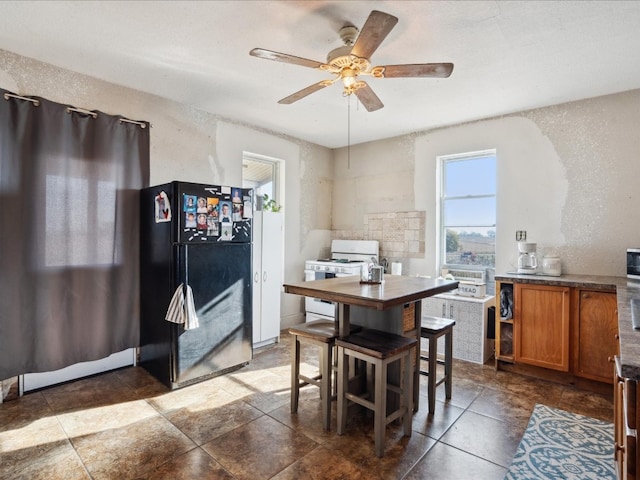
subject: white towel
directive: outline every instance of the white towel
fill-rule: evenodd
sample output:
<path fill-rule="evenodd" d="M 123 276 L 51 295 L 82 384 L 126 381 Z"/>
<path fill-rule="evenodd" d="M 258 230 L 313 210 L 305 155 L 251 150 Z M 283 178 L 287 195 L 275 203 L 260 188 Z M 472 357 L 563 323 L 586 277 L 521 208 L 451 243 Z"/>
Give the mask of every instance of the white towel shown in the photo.
<path fill-rule="evenodd" d="M 180 284 L 174 293 L 165 317 L 166 320 L 174 323 L 183 324 L 185 331 L 199 327 L 198 317 L 197 316 L 194 303 L 192 290 L 190 286 L 186 285 L 186 299 L 184 293 L 184 284 Z"/>
<path fill-rule="evenodd" d="M 193 297 L 193 293 L 191 287 L 187 285 L 186 288 L 185 311 L 185 330 L 195 329 L 199 327 L 199 323 L 196 311 Z"/>

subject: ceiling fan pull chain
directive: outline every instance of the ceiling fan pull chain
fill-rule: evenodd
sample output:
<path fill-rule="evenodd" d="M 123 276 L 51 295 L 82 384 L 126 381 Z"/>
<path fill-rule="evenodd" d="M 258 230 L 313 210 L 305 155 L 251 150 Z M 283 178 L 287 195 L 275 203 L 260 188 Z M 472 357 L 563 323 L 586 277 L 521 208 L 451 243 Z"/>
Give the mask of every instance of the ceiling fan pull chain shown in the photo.
<path fill-rule="evenodd" d="M 348 162 L 348 168 L 350 171 L 350 119 L 351 99 L 351 95 L 349 95 L 348 98 L 348 130 L 347 128 L 348 138 L 347 152 Z"/>

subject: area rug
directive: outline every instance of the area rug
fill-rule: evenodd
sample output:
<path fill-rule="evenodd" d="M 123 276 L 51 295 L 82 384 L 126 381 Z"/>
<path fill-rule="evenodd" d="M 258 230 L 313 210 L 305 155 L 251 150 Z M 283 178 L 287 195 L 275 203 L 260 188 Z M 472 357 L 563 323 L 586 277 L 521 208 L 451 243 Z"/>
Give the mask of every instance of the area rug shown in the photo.
<path fill-rule="evenodd" d="M 613 424 L 592 418 L 537 404 L 506 476 L 504 480 L 530 480 L 553 479 L 576 480 L 615 480 L 616 474 L 614 455 L 614 437 Z"/>

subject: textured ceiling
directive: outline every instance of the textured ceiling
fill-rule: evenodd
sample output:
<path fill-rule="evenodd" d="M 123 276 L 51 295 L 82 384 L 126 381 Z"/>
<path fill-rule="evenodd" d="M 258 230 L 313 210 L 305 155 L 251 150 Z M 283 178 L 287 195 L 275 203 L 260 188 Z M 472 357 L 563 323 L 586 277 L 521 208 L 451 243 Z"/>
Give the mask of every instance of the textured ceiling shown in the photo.
<path fill-rule="evenodd" d="M 364 142 L 543 106 L 640 88 L 640 1 L 233 1 L 164 2 L 152 1 L 46 1 L 2 1 L 0 19 L 0 48 L 114 83 L 169 98 L 227 117 L 333 148 L 346 145 L 348 111 L 351 119 L 350 144 Z M 370 114 L 352 97 L 343 97 L 337 83 L 290 105 L 278 105 L 277 100 L 328 77 L 326 73 L 309 68 L 264 60 L 249 56 L 251 48 L 260 47 L 324 62 L 329 51 L 341 45 L 337 32 L 347 22 L 361 28 L 373 8 L 398 16 L 399 22 L 372 57 L 373 65 L 408 63 L 451 62 L 456 65 L 449 79 L 366 79 L 386 107 Z"/>

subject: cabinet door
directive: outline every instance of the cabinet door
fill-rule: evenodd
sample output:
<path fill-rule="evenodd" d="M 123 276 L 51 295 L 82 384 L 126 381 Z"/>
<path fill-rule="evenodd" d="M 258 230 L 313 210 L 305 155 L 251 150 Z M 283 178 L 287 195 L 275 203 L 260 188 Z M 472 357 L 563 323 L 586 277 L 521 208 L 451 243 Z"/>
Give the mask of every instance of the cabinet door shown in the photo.
<path fill-rule="evenodd" d="M 255 344 L 279 337 L 280 331 L 281 310 L 280 305 L 283 276 L 282 272 L 283 266 L 283 215 L 280 213 L 264 211 L 255 211 L 253 219 L 253 275 L 252 279 L 253 291 L 253 343 Z"/>
<path fill-rule="evenodd" d="M 275 212 L 265 212 L 262 215 L 262 268 L 261 279 L 262 285 L 261 290 L 261 340 L 265 340 L 280 337 L 281 312 L 280 302 L 283 279 L 283 214 Z"/>
<path fill-rule="evenodd" d="M 485 357 L 486 343 L 485 336 L 486 308 L 484 303 L 467 300 L 449 300 L 448 312 L 456 322 L 453 333 L 453 357 L 459 359 L 481 364 L 485 362 Z"/>
<path fill-rule="evenodd" d="M 579 290 L 577 297 L 578 304 L 576 308 L 578 318 L 576 331 L 574 337 L 575 366 L 574 371 L 576 375 L 609 383 L 612 382 L 611 371 L 612 367 L 609 359 L 614 357 L 617 353 L 618 346 L 617 335 L 618 331 L 617 322 L 617 301 L 615 293 L 597 291 Z"/>
<path fill-rule="evenodd" d="M 569 288 L 538 285 L 516 284 L 514 291 L 515 310 L 514 315 L 515 358 L 516 362 L 524 363 L 566 372 L 569 370 Z"/>
<path fill-rule="evenodd" d="M 261 305 L 262 294 L 262 211 L 254 211 L 252 222 L 253 239 L 252 250 L 252 304 L 253 330 L 252 337 L 254 345 L 262 341 L 261 328 L 261 318 L 262 304 Z"/>
<path fill-rule="evenodd" d="M 436 296 L 425 298 L 422 302 L 422 314 L 424 315 L 436 317 L 450 318 L 448 306 L 449 306 L 449 302 L 445 299 L 440 298 Z"/>

